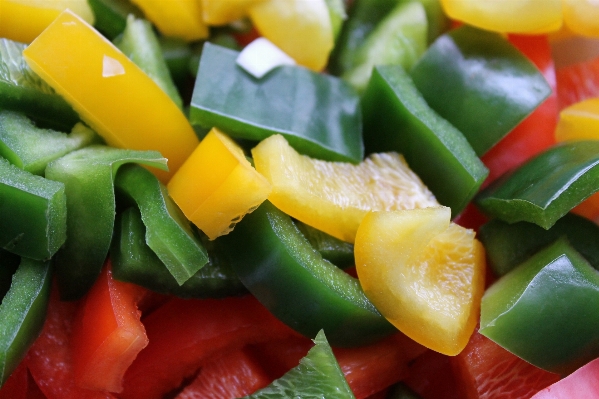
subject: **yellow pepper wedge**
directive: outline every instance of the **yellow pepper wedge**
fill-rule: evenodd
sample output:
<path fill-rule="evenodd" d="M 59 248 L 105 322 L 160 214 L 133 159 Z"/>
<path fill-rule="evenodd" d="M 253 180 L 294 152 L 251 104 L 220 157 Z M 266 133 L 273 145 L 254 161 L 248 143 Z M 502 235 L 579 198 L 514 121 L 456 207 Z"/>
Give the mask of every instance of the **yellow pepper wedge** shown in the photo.
<path fill-rule="evenodd" d="M 209 33 L 207 25 L 203 21 L 201 5 L 200 0 L 132 0 L 144 13 L 147 19 L 151 21 L 163 35 L 175 37 L 183 39 L 187 41 L 192 41 L 207 38 Z"/>
<path fill-rule="evenodd" d="M 559 142 L 570 140 L 599 140 L 599 97 L 585 100 L 574 104 L 564 109 L 560 113 L 560 117 L 555 134 L 556 140 Z"/>
<path fill-rule="evenodd" d="M 35 39 L 60 13 L 68 8 L 89 23 L 93 25 L 95 20 L 93 12 L 91 8 L 86 0 L 0 0 L 0 36 L 5 38 L 24 43 L 29 43 Z"/>
<path fill-rule="evenodd" d="M 231 139 L 214 127 L 172 178 L 167 187 L 171 197 L 181 209 L 187 218 L 208 236 L 212 240 L 231 231 L 236 223 L 240 221 L 244 215 L 256 209 L 268 196 L 271 191 L 271 186 L 264 176 L 258 173 L 246 158 L 241 148 Z"/>
<path fill-rule="evenodd" d="M 84 121 L 106 140 L 108 144 L 115 147 L 139 150 L 156 150 L 168 159 L 169 172 L 152 170 L 165 183 L 194 150 L 199 141 L 192 127 L 180 109 L 158 85 L 113 45 L 79 17 L 68 10 L 62 13 L 45 31 L 24 50 L 23 55 L 32 70 L 36 73 L 69 102 Z"/>

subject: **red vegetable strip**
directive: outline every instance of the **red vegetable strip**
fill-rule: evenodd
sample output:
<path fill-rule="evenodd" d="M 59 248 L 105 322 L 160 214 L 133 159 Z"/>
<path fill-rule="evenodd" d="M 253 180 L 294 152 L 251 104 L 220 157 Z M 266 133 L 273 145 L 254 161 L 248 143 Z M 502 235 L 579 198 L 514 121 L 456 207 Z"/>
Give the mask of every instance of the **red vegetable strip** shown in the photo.
<path fill-rule="evenodd" d="M 534 395 L 531 399 L 568 399 L 572 398 L 581 399 L 596 399 L 599 395 L 599 359 L 595 359 L 568 376 Z"/>
<path fill-rule="evenodd" d="M 73 345 L 73 360 L 76 383 L 83 388 L 116 392 L 122 391 L 122 380 L 125 372 L 137 355 L 148 343 L 144 327 L 140 321 L 141 312 L 137 308 L 137 303 L 145 292 L 140 286 L 113 280 L 109 262 L 104 268 L 101 275 L 84 298 L 75 320 L 72 339 Z"/>
<path fill-rule="evenodd" d="M 22 361 L 16 369 L 12 373 L 6 381 L 0 390 L 0 399 L 27 399 L 28 385 L 28 372 L 26 362 Z"/>
<path fill-rule="evenodd" d="M 461 391 L 453 372 L 449 357 L 430 350 L 417 358 L 410 366 L 409 371 L 409 375 L 403 382 L 423 399 L 466 399 Z"/>
<path fill-rule="evenodd" d="M 559 68 L 556 72 L 558 97 L 560 110 L 575 103 L 594 97 L 599 97 L 599 56 L 591 60 Z"/>
<path fill-rule="evenodd" d="M 125 375 L 124 390 L 120 396 L 125 399 L 159 399 L 168 392 L 179 387 L 184 379 L 194 375 L 200 367 L 220 353 L 241 348 L 247 344 L 269 341 L 278 338 L 297 334 L 274 317 L 252 296 L 234 297 L 218 300 L 186 300 L 175 298 L 156 310 L 143 320 L 149 340 L 149 345 L 142 350 Z"/>

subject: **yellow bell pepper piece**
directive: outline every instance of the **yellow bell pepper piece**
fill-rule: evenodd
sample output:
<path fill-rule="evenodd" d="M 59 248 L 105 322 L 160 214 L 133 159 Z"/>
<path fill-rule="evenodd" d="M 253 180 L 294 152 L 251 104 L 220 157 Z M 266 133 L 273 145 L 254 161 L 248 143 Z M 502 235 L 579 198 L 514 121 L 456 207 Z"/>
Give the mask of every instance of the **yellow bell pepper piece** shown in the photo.
<path fill-rule="evenodd" d="M 229 0 L 225 1 L 221 0 L 201 0 L 203 20 L 207 25 L 226 25 L 247 16 L 247 10 L 249 6 L 263 0 Z"/>
<path fill-rule="evenodd" d="M 167 187 L 170 195 L 190 221 L 200 229 L 212 240 L 231 231 L 235 223 L 241 220 L 243 216 L 257 208 L 268 196 L 271 190 L 270 183 L 256 171 L 245 157 L 242 149 L 231 139 L 217 129 L 213 128 L 169 182 Z"/>
<path fill-rule="evenodd" d="M 384 317 L 410 338 L 431 349 L 447 355 L 457 355 L 466 345 L 476 326 L 482 296 L 484 291 L 485 255 L 482 244 L 474 238 L 475 232 L 450 222 L 451 210 L 445 206 L 420 209 L 369 213 L 360 225 L 356 237 L 354 248 L 357 274 L 366 295 Z"/>
<path fill-rule="evenodd" d="M 561 111 L 555 135 L 558 142 L 570 140 L 599 140 L 599 98 L 591 98 L 572 105 Z"/>
<path fill-rule="evenodd" d="M 180 109 L 158 85 L 105 38 L 68 9 L 62 13 L 45 31 L 24 50 L 23 55 L 32 70 L 36 73 L 69 102 L 87 124 L 103 137 L 109 145 L 121 148 L 158 151 L 168 159 L 169 172 L 156 171 L 157 176 L 165 183 L 197 146 L 199 141 L 192 127 Z"/>
<path fill-rule="evenodd" d="M 93 25 L 95 19 L 91 8 L 86 0 L 0 0 L 0 36 L 5 38 L 24 43 L 29 43 L 35 39 L 60 13 L 68 8 L 89 23 Z"/>
<path fill-rule="evenodd" d="M 207 38 L 209 33 L 207 25 L 203 21 L 200 0 L 132 0 L 144 13 L 147 19 L 151 21 L 163 35 L 175 37 L 183 39 L 187 41 L 192 41 Z"/>
<path fill-rule="evenodd" d="M 563 0 L 563 12 L 564 22 L 572 32 L 585 36 L 594 37 L 599 37 L 599 3 L 594 0 Z"/>

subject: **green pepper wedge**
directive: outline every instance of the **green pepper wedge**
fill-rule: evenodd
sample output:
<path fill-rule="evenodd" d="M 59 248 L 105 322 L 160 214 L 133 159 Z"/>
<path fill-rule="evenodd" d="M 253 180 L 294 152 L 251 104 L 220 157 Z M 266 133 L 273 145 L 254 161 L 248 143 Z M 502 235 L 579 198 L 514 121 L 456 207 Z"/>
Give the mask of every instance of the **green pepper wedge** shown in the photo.
<path fill-rule="evenodd" d="M 479 332 L 533 365 L 551 372 L 566 375 L 599 355 L 599 274 L 564 238 L 559 240 L 540 251 L 500 279 L 486 291 L 482 299 L 480 328 Z"/>
<path fill-rule="evenodd" d="M 217 127 L 233 137 L 258 141 L 274 134 L 282 134 L 298 152 L 325 160 L 359 163 L 364 158 L 361 131 L 362 122 L 358 96 L 353 89 L 339 78 L 317 73 L 298 66 L 284 66 L 276 68 L 260 79 L 256 79 L 236 64 L 236 59 L 239 53 L 210 43 L 204 43 L 191 104 L 190 117 L 191 122 L 206 127 Z"/>
<path fill-rule="evenodd" d="M 295 330 L 308 337 L 313 337 L 322 328 L 333 346 L 357 346 L 372 342 L 397 331 L 376 309 L 365 296 L 357 280 L 327 261 L 313 248 L 288 216 L 266 201 L 255 211 L 245 216 L 232 232 L 215 240 L 216 245 L 225 253 L 241 280 L 251 293 L 278 318 Z"/>
<path fill-rule="evenodd" d="M 534 223 L 546 229 L 550 228 L 556 221 L 581 202 L 599 189 L 596 183 L 599 176 L 599 141 L 581 141 L 565 142 L 554 146 L 533 157 L 515 170 L 497 180 L 478 194 L 475 203 L 482 212 L 491 217 L 495 217 L 509 223 L 524 221 Z"/>
<path fill-rule="evenodd" d="M 11 287 L 2 300 L 0 307 L 0 352 L 0 388 L 26 354 L 28 350 L 40 333 L 43 327 L 51 289 L 51 270 L 50 261 L 42 262 L 26 258 L 22 258 L 18 268 L 13 276 Z"/>
<path fill-rule="evenodd" d="M 165 186 L 150 171 L 136 164 L 122 165 L 116 176 L 114 183 L 118 193 L 137 205 L 141 213 L 141 217 L 146 228 L 146 243 L 164 264 L 180 286 L 208 262 L 208 254 L 202 244 L 192 231 L 190 223 L 179 208 L 169 196 Z"/>
<path fill-rule="evenodd" d="M 295 221 L 296 226 L 308 240 L 314 249 L 315 249 L 321 254 L 323 258 L 343 269 L 350 267 L 355 265 L 354 252 L 354 248 L 353 244 L 341 240 L 313 227 L 299 221 Z"/>
<path fill-rule="evenodd" d="M 461 131 L 480 157 L 486 152 L 543 102 L 551 93 L 551 88 L 535 65 L 503 36 L 498 33 L 481 30 L 470 26 L 465 25 L 438 38 L 428 49 L 412 69 L 411 74 L 414 83 L 432 109 Z"/>
<path fill-rule="evenodd" d="M 127 22 L 126 21 L 129 14 L 138 17 L 143 17 L 143 12 L 129 0 L 87 0 L 94 14 L 95 18 L 94 27 L 111 40 L 115 38 L 125 30 Z"/>
<path fill-rule="evenodd" d="M 502 276 L 527 259 L 539 250 L 553 242 L 564 235 L 571 244 L 595 269 L 599 269 L 599 225 L 581 216 L 572 213 L 568 213 L 557 221 L 550 229 L 546 230 L 536 224 L 525 222 L 519 222 L 510 224 L 494 218 L 479 228 L 478 237 L 484 246 L 489 265 L 494 272 L 496 276 Z"/>
<path fill-rule="evenodd" d="M 65 194 L 65 187 L 63 183 L 49 180 L 25 171 L 11 164 L 6 160 L 0 157 L 0 218 L 3 224 L 0 230 L 0 247 L 19 255 L 39 260 L 46 260 L 53 256 L 65 242 L 67 234 L 67 200 Z"/>
<path fill-rule="evenodd" d="M 229 264 L 224 261 L 224 257 L 214 249 L 214 243 L 208 239 L 202 240 L 208 252 L 210 261 L 180 286 L 167 268 L 146 243 L 145 234 L 146 229 L 142 221 L 140 212 L 136 207 L 130 207 L 117 215 L 113 240 L 110 251 L 113 276 L 118 280 L 137 284 L 155 292 L 172 295 L 182 298 L 221 298 L 247 294 L 247 290 Z"/>
<path fill-rule="evenodd" d="M 67 238 L 64 245 L 57 253 L 55 259 L 56 271 L 61 298 L 65 300 L 74 300 L 82 297 L 93 284 L 100 273 L 110 246 L 113 230 L 116 206 L 113 181 L 118 168 L 125 163 L 138 163 L 166 170 L 166 160 L 157 151 L 140 151 L 120 149 L 97 145 L 93 145 L 70 153 L 48 164 L 46 171 L 46 178 L 64 183 L 67 206 Z"/>
<path fill-rule="evenodd" d="M 477 156 L 461 132 L 431 109 L 415 87 L 411 79 L 404 69 L 398 65 L 375 66 L 368 86 L 362 98 L 362 106 L 364 118 L 364 139 L 367 153 L 395 151 L 403 154 L 410 167 L 430 189 L 441 204 L 450 207 L 455 218 L 475 195 L 488 174 L 488 170 Z"/>

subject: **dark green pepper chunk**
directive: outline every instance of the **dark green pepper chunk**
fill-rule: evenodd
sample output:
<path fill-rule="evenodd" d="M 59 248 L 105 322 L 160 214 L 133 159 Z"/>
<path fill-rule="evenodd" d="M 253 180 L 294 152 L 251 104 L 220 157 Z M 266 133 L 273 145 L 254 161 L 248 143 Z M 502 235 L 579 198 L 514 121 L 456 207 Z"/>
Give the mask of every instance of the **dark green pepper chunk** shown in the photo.
<path fill-rule="evenodd" d="M 22 258 L 19 266 L 12 279 L 11 287 L 2 300 L 0 307 L 0 352 L 0 387 L 6 380 L 25 356 L 28 350 L 40 333 L 44 324 L 51 288 L 51 269 L 49 261 L 42 262 L 26 258 Z"/>
<path fill-rule="evenodd" d="M 46 260 L 53 256 L 65 242 L 67 234 L 67 200 L 65 194 L 65 187 L 63 183 L 49 180 L 22 170 L 0 157 L 0 218 L 2 225 L 0 232 L 0 247 L 19 255 L 40 260 Z"/>
<path fill-rule="evenodd" d="M 243 398 L 252 399 L 268 399 L 291 398 L 314 399 L 351 399 L 355 398 L 326 338 L 323 331 L 319 331 L 314 340 L 315 345 L 308 352 L 305 357 L 301 359 L 299 365 L 290 370 L 280 378 L 274 381 L 268 386 Z"/>
<path fill-rule="evenodd" d="M 353 244 L 341 240 L 313 227 L 298 221 L 295 221 L 295 223 L 304 236 L 307 238 L 313 248 L 317 250 L 322 256 L 325 259 L 343 269 L 350 267 L 355 265 L 354 252 Z"/>
<path fill-rule="evenodd" d="M 564 239 L 560 239 L 536 254 L 504 276 L 488 289 L 482 298 L 480 328 L 479 332 L 533 365 L 548 371 L 564 375 L 571 372 L 599 356 L 599 273 Z"/>
<path fill-rule="evenodd" d="M 79 121 L 79 117 L 69 104 L 31 70 L 23 58 L 22 53 L 26 45 L 6 39 L 0 38 L 0 108 L 24 113 L 32 119 L 46 127 L 57 129 L 63 131 L 69 131 Z"/>
<path fill-rule="evenodd" d="M 481 226 L 477 237 L 484 245 L 489 265 L 497 276 L 502 276 L 527 259 L 539 250 L 563 236 L 567 238 L 571 244 L 595 269 L 599 270 L 599 225 L 579 215 L 569 213 L 557 221 L 550 229 L 546 230 L 536 224 L 525 222 L 519 222 L 510 224 L 497 219 L 492 220 Z"/>
<path fill-rule="evenodd" d="M 47 164 L 52 161 L 70 152 L 81 148 L 94 142 L 101 140 L 92 130 L 80 123 L 74 126 L 70 134 L 66 134 L 55 130 L 38 128 L 30 119 L 23 114 L 11 111 L 0 110 L 0 155 L 6 158 L 14 165 L 31 173 L 43 176 Z"/>
<path fill-rule="evenodd" d="M 192 231 L 190 223 L 179 208 L 169 196 L 166 188 L 150 171 L 138 165 L 132 164 L 123 166 L 116 175 L 115 186 L 119 193 L 132 202 L 136 204 L 141 213 L 141 217 L 146 228 L 146 243 L 164 264 L 180 286 L 208 262 L 208 254 L 202 244 Z"/>
<path fill-rule="evenodd" d="M 171 37 L 159 36 L 158 40 L 163 57 L 169 70 L 170 75 L 175 83 L 179 88 L 183 89 L 188 80 L 191 76 L 189 65 L 193 54 L 191 45 L 182 39 Z"/>
<path fill-rule="evenodd" d="M 475 201 L 478 207 L 488 216 L 495 217 L 510 223 L 521 221 L 531 222 L 548 229 L 560 218 L 581 202 L 599 189 L 597 182 L 599 175 L 599 141 L 578 141 L 574 142 L 566 142 L 553 146 L 529 160 L 515 170 L 497 180 L 491 185 L 479 193 Z"/>
<path fill-rule="evenodd" d="M 113 276 L 119 280 L 136 284 L 156 292 L 173 295 L 183 298 L 220 298 L 247 294 L 247 290 L 229 264 L 223 260 L 223 256 L 214 249 L 214 243 L 206 238 L 203 242 L 208 251 L 210 261 L 180 286 L 164 264 L 148 246 L 145 239 L 146 229 L 143 223 L 138 209 L 131 206 L 117 216 L 113 241 L 110 252 Z"/>
<path fill-rule="evenodd" d="M 94 26 L 107 37 L 112 40 L 122 33 L 125 30 L 127 22 L 126 21 L 129 14 L 138 17 L 142 17 L 143 13 L 134 4 L 127 0 L 87 0 L 94 14 L 95 18 Z"/>
<path fill-rule="evenodd" d="M 367 153 L 395 151 L 403 154 L 410 167 L 430 189 L 441 204 L 451 207 L 454 218 L 475 195 L 488 174 L 488 170 L 476 155 L 468 142 L 458 130 L 432 110 L 415 87 L 411 79 L 401 66 L 376 66 L 362 100 L 364 120 L 364 137 Z"/>
<path fill-rule="evenodd" d="M 284 66 L 274 69 L 261 79 L 254 78 L 235 63 L 239 53 L 210 43 L 204 44 L 191 104 L 190 117 L 191 122 L 206 127 L 217 127 L 233 137 L 258 141 L 274 134 L 282 134 L 298 152 L 317 158 L 333 161 L 346 161 L 357 163 L 363 159 L 363 149 L 361 131 L 362 122 L 358 96 L 352 88 L 341 80 L 332 76 L 316 73 L 305 68 L 296 66 Z"/>
<path fill-rule="evenodd" d="M 441 116 L 447 120 L 463 133 L 479 157 L 486 152 L 543 102 L 551 93 L 551 88 L 535 65 L 506 39 L 501 34 L 482 30 L 465 25 L 438 38 L 429 48 L 412 69 L 411 73 L 414 83 L 429 105 Z"/>
<path fill-rule="evenodd" d="M 91 146 L 72 152 L 47 165 L 46 178 L 64 183 L 67 201 L 67 238 L 64 246 L 57 252 L 55 260 L 58 283 L 62 299 L 73 300 L 82 297 L 93 284 L 99 275 L 109 250 L 113 231 L 116 207 L 113 181 L 118 168 L 125 163 L 139 163 L 166 170 L 166 160 L 156 151 L 141 151 L 118 149 L 105 146 Z"/>
<path fill-rule="evenodd" d="M 232 232 L 215 240 L 227 256 L 241 280 L 251 293 L 278 318 L 295 330 L 308 337 L 314 336 L 323 328 L 333 346 L 357 346 L 372 342 L 397 331 L 376 309 L 367 299 L 360 286 L 359 281 L 327 261 L 314 249 L 288 216 L 266 201 L 255 211 L 245 216 Z"/>

